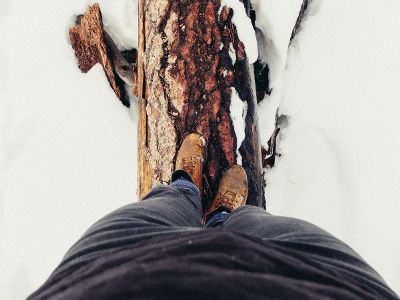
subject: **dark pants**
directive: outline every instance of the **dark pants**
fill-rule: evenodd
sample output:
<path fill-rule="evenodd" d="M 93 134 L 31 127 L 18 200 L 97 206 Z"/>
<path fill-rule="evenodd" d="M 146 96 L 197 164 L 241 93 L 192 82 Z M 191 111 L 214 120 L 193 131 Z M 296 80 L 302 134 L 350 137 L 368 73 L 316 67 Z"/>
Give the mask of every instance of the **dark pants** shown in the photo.
<path fill-rule="evenodd" d="M 203 210 L 199 196 L 185 189 L 180 189 L 173 186 L 160 186 L 153 189 L 142 201 L 125 206 L 111 213 L 95 223 L 67 253 L 55 273 L 84 264 L 89 261 L 111 251 L 129 246 L 145 239 L 159 235 L 172 234 L 179 232 L 206 230 L 200 225 Z M 286 243 L 301 243 L 307 253 L 322 260 L 326 258 L 332 260 L 332 253 L 339 251 L 351 258 L 352 266 L 370 274 L 378 280 L 382 280 L 380 276 L 361 259 L 357 253 L 344 243 L 320 228 L 312 224 L 298 219 L 271 215 L 261 208 L 250 206 L 243 206 L 232 213 L 222 225 L 218 226 L 219 230 L 242 232 L 263 239 L 268 239 Z M 326 249 L 326 254 L 322 253 L 321 249 Z M 339 260 L 337 264 L 343 264 Z M 354 266 L 354 261 L 358 263 Z"/>

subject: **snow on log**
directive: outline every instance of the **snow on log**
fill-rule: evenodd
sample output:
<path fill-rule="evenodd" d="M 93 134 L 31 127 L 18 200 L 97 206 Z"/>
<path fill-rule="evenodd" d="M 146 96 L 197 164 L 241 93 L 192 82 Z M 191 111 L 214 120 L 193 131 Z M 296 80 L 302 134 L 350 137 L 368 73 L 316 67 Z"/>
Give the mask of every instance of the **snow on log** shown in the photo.
<path fill-rule="evenodd" d="M 229 166 L 237 162 L 239 154 L 248 176 L 250 190 L 248 204 L 265 207 L 263 177 L 261 163 L 261 151 L 259 139 L 254 78 L 252 63 L 257 57 L 257 48 L 254 30 L 248 17 L 249 3 L 243 3 L 238 0 L 224 2 L 208 0 L 191 1 L 187 0 L 140 0 L 139 5 L 139 51 L 138 55 L 139 121 L 139 195 L 144 196 L 152 186 L 162 183 L 168 183 L 174 168 L 174 161 L 181 142 L 189 133 L 200 132 L 208 142 L 208 157 L 205 175 L 211 190 L 215 194 L 222 175 Z M 233 96 L 235 101 L 241 101 L 243 105 L 232 110 L 231 105 Z M 244 31 L 238 29 L 243 23 L 247 34 L 237 34 Z M 235 128 L 234 124 L 242 124 L 243 128 Z M 236 137 L 235 131 L 245 133 Z M 233 110 L 235 119 L 230 116 Z"/>

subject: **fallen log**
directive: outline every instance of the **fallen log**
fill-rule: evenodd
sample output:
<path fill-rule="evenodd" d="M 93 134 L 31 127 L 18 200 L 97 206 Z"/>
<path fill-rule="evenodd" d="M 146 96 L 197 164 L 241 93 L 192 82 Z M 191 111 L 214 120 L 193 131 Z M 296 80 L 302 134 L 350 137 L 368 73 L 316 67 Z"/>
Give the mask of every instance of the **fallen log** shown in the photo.
<path fill-rule="evenodd" d="M 205 177 L 211 192 L 215 193 L 222 175 L 227 168 L 233 164 L 241 162 L 247 173 L 249 182 L 249 195 L 248 204 L 265 207 L 263 179 L 253 65 L 248 59 L 248 50 L 243 42 L 233 21 L 234 15 L 240 13 L 227 6 L 221 6 L 221 1 L 201 0 L 197 1 L 179 0 L 139 0 L 138 94 L 139 109 L 138 160 L 139 165 L 138 188 L 140 196 L 144 196 L 154 185 L 168 183 L 171 177 L 178 148 L 186 135 L 192 132 L 199 132 L 204 136 L 208 144 L 208 157 Z M 240 125 L 235 128 L 234 123 L 240 123 L 242 116 L 244 124 L 244 133 L 240 133 Z M 250 6 L 248 1 L 243 1 L 244 8 L 249 15 Z M 243 107 L 235 119 L 232 114 L 239 106 Z"/>

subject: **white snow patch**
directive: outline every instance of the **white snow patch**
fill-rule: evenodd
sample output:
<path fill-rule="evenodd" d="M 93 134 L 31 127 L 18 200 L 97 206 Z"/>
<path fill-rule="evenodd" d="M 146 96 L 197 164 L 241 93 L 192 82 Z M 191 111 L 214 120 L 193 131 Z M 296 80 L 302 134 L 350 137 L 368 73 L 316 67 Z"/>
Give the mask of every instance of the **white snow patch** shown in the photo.
<path fill-rule="evenodd" d="M 90 3 L 99 3 L 102 14 L 104 27 L 110 35 L 120 50 L 128 50 L 133 48 L 137 48 L 138 42 L 137 43 L 138 35 L 137 37 L 138 26 L 137 1 L 123 0 L 112 1 L 106 0 L 91 0 Z"/>
<path fill-rule="evenodd" d="M 12 0 L 2 0 L 0 3 L 0 17 L 5 16 L 8 12 L 9 11 L 12 4 Z"/>
<path fill-rule="evenodd" d="M 260 42 L 266 44 L 266 52 L 260 53 L 260 59 L 267 62 L 270 70 L 270 87 L 275 88 L 280 81 L 280 77 L 286 65 L 286 61 L 290 37 L 300 9 L 303 0 L 251 0 L 252 7 L 256 10 L 256 27 L 260 29 L 263 36 L 257 36 L 265 39 Z"/>
<path fill-rule="evenodd" d="M 236 62 L 237 57 L 236 56 L 236 52 L 234 48 L 233 44 L 230 44 L 229 53 L 229 55 L 232 61 L 233 66 Z"/>
<path fill-rule="evenodd" d="M 245 138 L 245 125 L 246 127 L 245 119 L 247 115 L 247 102 L 241 100 L 235 88 L 231 88 L 232 92 L 231 100 L 230 113 L 234 128 L 237 140 L 237 163 L 241 165 L 242 163 L 242 157 L 240 153 L 239 154 L 239 149 Z"/>
<path fill-rule="evenodd" d="M 244 43 L 246 53 L 249 63 L 253 63 L 257 60 L 258 56 L 257 40 L 253 26 L 249 17 L 247 16 L 245 8 L 243 3 L 238 0 L 221 0 L 221 9 L 225 6 L 232 8 L 234 12 L 232 19 L 232 23 L 236 25 L 238 36 L 240 40 Z"/>
<path fill-rule="evenodd" d="M 269 69 L 269 86 L 272 90 L 271 95 L 266 95 L 263 102 L 260 105 L 260 111 L 263 111 L 263 118 L 260 118 L 260 128 L 262 128 L 261 142 L 265 147 L 275 128 L 275 123 L 274 123 L 276 111 L 282 98 L 282 85 L 283 81 L 282 77 L 286 66 L 289 41 L 295 23 L 302 4 L 302 0 L 251 0 L 252 6 L 256 11 L 256 22 L 258 45 L 266 49 L 259 51 L 259 59 L 263 62 L 267 62 Z"/>

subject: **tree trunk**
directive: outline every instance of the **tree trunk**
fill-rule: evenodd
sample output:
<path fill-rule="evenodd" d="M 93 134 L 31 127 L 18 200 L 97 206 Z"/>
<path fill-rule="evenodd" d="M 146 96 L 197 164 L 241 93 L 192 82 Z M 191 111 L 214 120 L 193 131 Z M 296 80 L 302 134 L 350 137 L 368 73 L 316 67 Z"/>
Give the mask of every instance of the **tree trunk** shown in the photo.
<path fill-rule="evenodd" d="M 174 168 L 174 164 L 178 149 L 185 136 L 193 132 L 200 132 L 205 138 L 208 145 L 208 156 L 205 175 L 211 191 L 215 193 L 222 175 L 229 166 L 238 162 L 238 152 L 242 158 L 242 165 L 246 170 L 249 182 L 249 193 L 248 204 L 265 207 L 263 178 L 261 160 L 253 66 L 248 63 L 244 44 L 240 41 L 235 25 L 231 22 L 234 11 L 227 7 L 221 8 L 220 1 L 204 0 L 193 1 L 183 0 L 139 0 L 138 92 L 139 98 L 139 133 L 138 137 L 139 195 L 144 196 L 154 185 L 169 182 Z M 247 112 L 245 116 L 245 138 L 243 142 L 236 137 L 230 112 L 232 95 L 238 93 L 240 100 L 247 103 Z M 245 7 L 249 13 L 250 5 L 246 0 Z M 232 61 L 231 55 L 236 57 L 236 61 Z"/>

